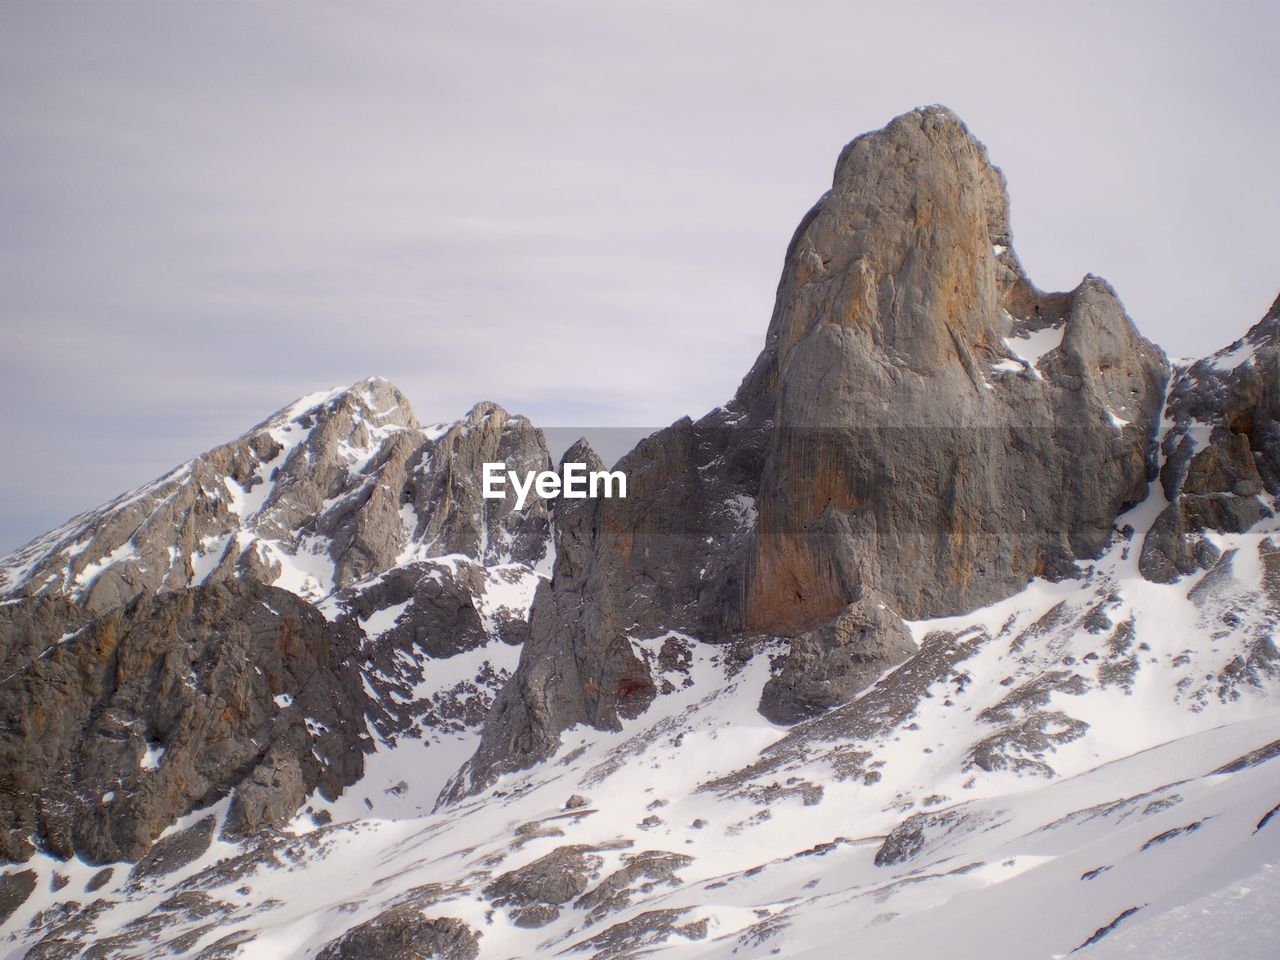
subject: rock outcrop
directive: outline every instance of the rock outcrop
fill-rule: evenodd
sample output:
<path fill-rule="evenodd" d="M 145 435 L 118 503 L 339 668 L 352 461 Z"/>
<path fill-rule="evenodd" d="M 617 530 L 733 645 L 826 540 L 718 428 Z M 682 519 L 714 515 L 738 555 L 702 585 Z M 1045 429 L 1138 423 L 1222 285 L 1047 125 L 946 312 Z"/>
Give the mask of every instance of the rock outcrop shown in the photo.
<path fill-rule="evenodd" d="M 613 520 L 612 534 L 601 529 L 600 503 L 629 501 L 557 500 L 552 513 L 557 534 L 553 585 L 541 583 L 534 598 L 527 641 L 522 649 L 519 673 L 501 690 L 486 721 L 477 765 L 493 771 L 513 757 L 549 754 L 559 728 L 583 720 L 599 727 L 616 726 L 620 716 L 634 716 L 646 708 L 657 691 L 645 665 L 637 656 L 625 634 L 627 610 L 619 610 L 615 601 L 626 596 L 611 579 L 618 569 L 597 562 L 604 542 L 627 536 L 623 520 Z M 667 570 L 684 561 L 676 553 L 681 544 L 692 546 L 695 540 L 679 532 L 661 543 L 666 556 L 653 558 Z M 600 459 L 583 440 L 568 449 L 560 463 L 584 462 L 591 471 L 603 468 Z M 579 629 L 587 629 L 595 642 L 580 648 L 589 659 L 578 660 L 564 642 Z M 461 771 L 450 791 L 459 797 L 470 790 L 469 767 Z M 652 618 L 656 611 L 634 603 L 631 608 Z M 675 495 L 685 477 L 673 478 L 669 492 Z M 636 589 L 641 592 L 654 581 L 648 578 L 637 581 Z M 624 469 L 635 460 L 631 453 L 618 467 Z M 634 485 L 636 474 L 629 474 L 629 484 Z M 551 726 L 545 718 L 557 718 Z"/>
<path fill-rule="evenodd" d="M 816 208 L 793 244 L 765 353 L 752 376 L 777 385 L 772 439 L 758 501 L 759 522 L 747 570 L 743 624 L 751 629 L 793 631 L 823 622 L 843 609 L 861 584 L 879 589 L 909 619 L 952 614 L 981 606 L 1022 587 L 1032 575 L 1067 575 L 1077 557 L 1095 556 L 1109 543 L 1115 516 L 1144 497 L 1168 367 L 1161 352 L 1139 336 L 1108 284 L 1090 276 L 1070 295 L 1042 295 L 1026 280 L 1011 250 L 1003 181 L 954 115 L 932 109 L 911 115 L 845 148 L 832 190 Z"/>
<path fill-rule="evenodd" d="M 315 790 L 330 800 L 361 775 L 368 728 L 384 743 L 452 734 L 479 723 L 508 671 L 478 657 L 473 673 L 432 686 L 429 663 L 493 643 L 522 644 L 536 571 L 550 547 L 548 510 L 537 496 L 517 510 L 514 501 L 482 498 L 483 462 L 502 461 L 515 471 L 549 468 L 544 436 L 525 419 L 483 402 L 455 424 L 422 427 L 395 386 L 374 377 L 343 390 L 303 398 L 238 438 L 33 542 L 0 563 L 0 751 L 0 858 L 26 859 L 36 847 L 93 862 L 139 858 L 170 822 L 230 796 L 225 832 L 238 835 L 289 820 Z"/>
<path fill-rule="evenodd" d="M 479 937 L 464 921 L 452 917 L 428 918 L 410 905 L 391 909 L 353 928 L 340 938 L 326 945 L 317 955 L 317 960 L 473 960 L 479 955 Z"/>
<path fill-rule="evenodd" d="M 1004 179 L 958 118 L 941 107 L 913 111 L 847 145 L 838 160 L 833 186 L 803 219 L 788 249 L 764 349 L 731 402 L 696 422 L 682 420 L 643 441 L 616 465 L 628 474 L 629 499 L 594 501 L 556 519 L 558 551 L 553 581 L 538 594 L 520 667 L 496 704 L 478 752 L 444 795 L 449 800 L 550 753 L 562 729 L 583 722 L 606 728 L 648 703 L 653 688 L 628 639 L 676 628 L 713 642 L 746 632 L 794 636 L 830 623 L 866 590 L 876 591 L 908 619 L 961 613 L 1017 591 L 1034 576 L 1065 577 L 1111 542 L 1116 515 L 1143 498 L 1156 466 L 1154 443 L 1169 368 L 1162 352 L 1139 335 L 1110 286 L 1091 276 L 1069 293 L 1043 294 L 1027 280 L 1012 249 Z"/>
<path fill-rule="evenodd" d="M 512 911 L 512 922 L 518 927 L 537 928 L 547 925 L 559 916 L 561 908 L 581 895 L 598 875 L 604 861 L 596 847 L 585 845 L 561 846 L 524 866 L 498 876 L 484 888 L 484 895 L 497 907 L 505 907 Z"/>
<path fill-rule="evenodd" d="M 762 692 L 759 712 L 776 723 L 789 724 L 813 717 L 850 700 L 888 669 L 906 660 L 916 652 L 916 645 L 904 624 L 879 595 L 868 592 L 830 622 L 793 638 L 787 655 L 778 673 L 767 682 Z"/>
<path fill-rule="evenodd" d="M 0 859 L 26 860 L 37 847 L 63 858 L 78 855 L 90 864 L 140 858 L 165 828 L 190 811 L 231 797 L 223 833 L 235 837 L 287 821 L 313 790 L 331 798 L 362 775 L 369 704 L 359 676 L 359 631 L 327 622 L 314 608 L 289 592 L 248 581 L 232 581 L 143 598 L 94 619 L 61 599 L 35 598 L 0 606 L 0 658 L 5 676 L 0 688 Z"/>
<path fill-rule="evenodd" d="M 436 683 L 435 663 L 486 647 L 496 660 L 504 660 L 502 648 L 517 647 L 528 635 L 527 611 L 536 585 L 543 579 L 526 565 L 510 564 L 486 567 L 459 555 L 414 562 L 332 595 L 323 607 L 337 623 L 349 625 L 364 634 L 362 677 L 373 699 L 369 721 L 381 740 L 390 743 L 407 737 L 419 741 L 429 736 L 479 727 L 510 672 L 485 660 L 475 663 L 475 673 L 453 677 L 445 684 Z"/>
<path fill-rule="evenodd" d="M 1160 481 L 1168 503 L 1144 539 L 1139 567 L 1148 579 L 1164 583 L 1212 566 L 1220 553 L 1203 533 L 1207 530 L 1229 533 L 1241 533 L 1272 512 L 1258 495 L 1280 496 L 1280 297 L 1262 320 L 1237 342 L 1179 372 L 1170 389 L 1166 415 L 1170 425 L 1163 439 Z"/>

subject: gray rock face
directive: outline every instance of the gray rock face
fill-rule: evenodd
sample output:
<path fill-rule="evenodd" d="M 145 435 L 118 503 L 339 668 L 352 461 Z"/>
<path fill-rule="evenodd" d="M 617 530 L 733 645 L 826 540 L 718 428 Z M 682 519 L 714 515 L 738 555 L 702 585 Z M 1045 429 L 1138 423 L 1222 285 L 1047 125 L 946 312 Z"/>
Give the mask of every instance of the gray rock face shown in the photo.
<path fill-rule="evenodd" d="M 339 622 L 359 623 L 391 608 L 403 608 L 394 623 L 378 635 L 377 644 L 379 650 L 418 649 L 433 659 L 448 657 L 484 644 L 489 639 L 474 599 L 484 590 L 484 570 L 477 564 L 461 561 L 455 563 L 417 562 L 391 571 L 371 584 L 352 591 L 349 597 L 338 595 L 346 611 Z"/>
<path fill-rule="evenodd" d="M 24 904 L 34 890 L 37 883 L 37 874 L 32 870 L 24 870 L 0 876 L 0 924 L 4 923 L 16 910 Z"/>
<path fill-rule="evenodd" d="M 610 914 L 625 909 L 641 885 L 647 891 L 659 885 L 677 886 L 681 883 L 675 875 L 677 871 L 693 863 L 693 857 L 662 851 L 647 851 L 626 858 L 623 866 L 607 876 L 595 887 L 577 899 L 574 906 L 587 911 L 586 925 L 592 925 Z"/>
<path fill-rule="evenodd" d="M 376 377 L 342 390 L 301 399 L 232 442 L 196 458 L 162 478 L 79 517 L 1 561 L 0 663 L 3 739 L 0 743 L 0 858 L 25 859 L 36 843 L 59 855 L 80 854 L 90 861 L 137 858 L 173 819 L 231 794 L 229 830 L 238 834 L 281 823 L 317 788 L 330 798 L 362 774 L 365 720 L 385 739 L 477 725 L 507 674 L 484 663 L 475 676 L 425 699 L 413 696 L 429 661 L 479 647 L 494 638 L 518 645 L 527 636 L 526 600 L 508 607 L 490 594 L 521 596 L 550 545 L 546 502 L 482 499 L 482 463 L 498 460 L 519 471 L 549 468 L 544 438 L 528 421 L 482 402 L 457 423 L 423 428 L 396 387 Z M 324 604 L 332 625 L 303 600 Z M 386 700 L 372 704 L 363 684 Z"/>
<path fill-rule="evenodd" d="M 767 682 L 762 692 L 760 712 L 775 723 L 791 724 L 816 716 L 851 699 L 887 669 L 904 661 L 915 653 L 917 648 L 906 627 L 878 594 L 865 594 L 831 622 L 794 638 L 780 672 Z"/>
<path fill-rule="evenodd" d="M 1280 495 L 1280 297 L 1261 321 L 1233 345 L 1180 371 L 1170 388 L 1166 415 L 1171 424 L 1162 442 L 1161 484 L 1169 503 L 1144 539 L 1139 567 L 1146 578 L 1164 583 L 1212 566 L 1219 553 L 1203 534 L 1205 530 L 1234 533 L 1243 532 L 1272 511 L 1258 498 L 1260 494 Z"/>
<path fill-rule="evenodd" d="M 494 647 L 521 644 L 528 633 L 527 608 L 539 575 L 526 565 L 508 564 L 487 568 L 458 555 L 445 558 L 413 562 L 333 594 L 322 606 L 331 620 L 364 633 L 362 664 L 363 683 L 373 698 L 369 722 L 383 744 L 408 739 L 419 741 L 480 726 L 498 692 L 510 675 L 508 667 L 493 662 L 506 660 Z M 431 690 L 436 661 L 487 646 L 492 656 L 479 661 L 474 672 Z"/>
<path fill-rule="evenodd" d="M 559 730 L 582 719 L 604 729 L 618 726 L 619 718 L 643 712 L 657 692 L 644 662 L 636 655 L 624 632 L 630 612 L 653 620 L 657 612 L 611 578 L 625 574 L 612 564 L 600 564 L 598 559 L 618 537 L 627 537 L 626 521 L 617 517 L 631 500 L 560 500 L 555 502 L 556 556 L 552 585 L 540 584 L 534 600 L 527 641 L 522 649 L 519 670 L 500 692 L 484 725 L 482 741 L 477 754 L 455 777 L 444 794 L 451 798 L 461 797 L 506 769 L 513 769 L 553 751 Z M 678 554 L 680 545 L 692 545 L 694 539 L 678 533 L 653 546 L 662 552 L 661 564 L 673 571 L 695 559 Z M 592 471 L 603 468 L 600 460 L 584 441 L 567 450 L 561 462 L 582 462 Z M 633 582 L 635 593 L 643 593 L 654 581 L 644 576 Z M 618 466 L 641 462 L 633 451 Z M 680 478 L 673 478 L 670 493 L 680 491 Z M 628 474 L 629 492 L 638 475 Z M 658 512 L 664 507 L 646 498 Z M 618 504 L 605 513 L 602 504 Z"/>
<path fill-rule="evenodd" d="M 652 699 L 654 686 L 628 639 L 675 628 L 717 642 L 746 632 L 796 636 L 834 621 L 865 589 L 877 591 L 905 618 L 958 614 L 1015 592 L 1035 575 L 1064 576 L 1109 544 L 1116 515 L 1143 498 L 1155 467 L 1153 443 L 1169 368 L 1162 353 L 1138 334 L 1109 285 L 1089 276 L 1071 293 L 1043 294 L 1030 283 L 1011 248 L 1004 180 L 957 117 L 942 108 L 925 108 L 853 141 L 840 155 L 832 188 L 804 218 L 790 244 L 764 349 L 731 402 L 696 422 L 682 420 L 646 439 L 616 465 L 628 474 L 629 498 L 556 504 L 557 559 L 552 584 L 538 592 L 519 669 L 496 703 L 477 753 L 442 796 L 447 802 L 551 753 L 562 730 L 581 722 L 608 729 Z M 774 691 L 802 680 L 798 664 Z M 850 673 L 840 695 L 854 693 Z"/>
<path fill-rule="evenodd" d="M 489 403 L 478 404 L 457 424 L 425 428 L 418 424 L 404 396 L 388 381 L 372 378 L 344 390 L 301 399 L 236 440 L 203 454 L 156 481 L 76 518 L 0 561 L 0 597 L 67 596 L 95 612 L 110 610 L 140 595 L 242 578 L 278 585 L 310 600 L 415 559 L 459 552 L 484 563 L 537 562 L 545 553 L 549 537 L 546 504 L 534 496 L 517 512 L 513 500 L 482 500 L 480 482 L 482 462 L 505 461 L 513 470 L 548 469 L 549 460 L 542 435 L 526 420 Z"/>
<path fill-rule="evenodd" d="M 314 789 L 331 799 L 362 774 L 368 699 L 359 681 L 359 632 L 331 623 L 292 593 L 254 583 L 233 581 L 149 597 L 94 619 L 62 602 L 42 597 L 0 607 L 0 618 L 23 625 L 19 631 L 0 630 L 0 638 L 19 638 L 4 654 L 5 681 L 0 687 L 0 858 L 26 860 L 37 845 L 59 857 L 79 856 L 90 863 L 139 858 L 174 819 L 226 796 L 233 797 L 225 831 L 234 837 L 286 821 Z"/>
<path fill-rule="evenodd" d="M 400 907 L 388 910 L 373 919 L 355 927 L 338 939 L 326 945 L 317 955 L 317 960 L 473 960 L 479 955 L 479 940 L 477 934 L 463 921 L 449 917 L 429 919 L 412 907 Z"/>
<path fill-rule="evenodd" d="M 789 250 L 766 347 L 743 388 L 771 396 L 775 423 L 758 499 L 759 520 L 746 571 L 744 625 L 755 630 L 793 632 L 827 621 L 855 597 L 860 584 L 880 590 L 908 619 L 956 614 L 1015 592 L 1036 574 L 1066 574 L 1075 558 L 1095 556 L 1109 542 L 1115 515 L 1144 496 L 1167 367 L 1162 352 L 1138 335 L 1109 285 L 1091 276 L 1069 294 L 1043 295 L 1029 283 L 1011 249 L 1004 180 L 956 116 L 940 108 L 926 108 L 851 142 L 838 161 L 833 187 L 806 217 Z"/>
<path fill-rule="evenodd" d="M 215 818 L 210 814 L 188 828 L 167 836 L 156 842 L 131 871 L 131 879 L 161 876 L 174 872 L 197 860 L 207 851 L 213 840 L 216 824 Z"/>
<path fill-rule="evenodd" d="M 567 952 L 588 954 L 596 960 L 623 960 L 642 956 L 660 945 L 670 943 L 676 936 L 688 941 L 706 940 L 710 924 L 706 918 L 681 922 L 690 911 L 689 908 L 669 908 L 643 912 L 627 920 L 614 924 L 600 933 L 574 944 Z"/>
<path fill-rule="evenodd" d="M 585 845 L 570 845 L 561 847 L 523 867 L 500 875 L 484 888 L 484 894 L 497 906 L 512 909 L 512 921 L 518 926 L 536 928 L 544 926 L 558 918 L 561 907 L 582 894 L 598 874 L 603 861 L 596 848 Z"/>

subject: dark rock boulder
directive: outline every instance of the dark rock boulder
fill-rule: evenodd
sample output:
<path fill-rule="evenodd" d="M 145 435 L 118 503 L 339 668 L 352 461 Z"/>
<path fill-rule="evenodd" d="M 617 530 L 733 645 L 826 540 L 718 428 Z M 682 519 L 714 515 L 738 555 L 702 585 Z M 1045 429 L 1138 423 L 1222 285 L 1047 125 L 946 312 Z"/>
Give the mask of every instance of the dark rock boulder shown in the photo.
<path fill-rule="evenodd" d="M 316 960 L 473 960 L 479 955 L 479 937 L 464 921 L 452 917 L 428 918 L 412 907 L 398 907 L 385 911 L 374 918 L 353 928 L 341 937 L 325 945 L 316 956 Z"/>
<path fill-rule="evenodd" d="M 10 674 L 0 689 L 0 783 L 5 784 L 0 811 L 0 858 L 26 860 L 37 845 L 60 858 L 77 855 L 91 863 L 139 859 L 158 835 L 177 818 L 229 795 L 233 798 L 224 830 L 238 836 L 288 820 L 314 789 L 331 798 L 362 775 L 368 699 L 360 683 L 357 631 L 328 623 L 315 609 L 291 593 L 245 580 L 150 596 L 90 621 L 72 608 L 61 623 L 40 598 L 2 607 L 8 620 L 42 624 L 43 639 L 24 633 L 22 659 L 8 658 Z"/>
<path fill-rule="evenodd" d="M 650 892 L 660 885 L 675 887 L 681 883 L 674 873 L 694 862 L 692 857 L 664 851 L 646 851 L 625 858 L 623 866 L 607 876 L 597 885 L 579 898 L 574 904 L 577 908 L 587 910 L 587 924 L 596 923 L 608 914 L 627 908 L 636 892 Z"/>
<path fill-rule="evenodd" d="M 599 854 L 599 848 L 588 845 L 571 845 L 560 847 L 524 866 L 498 876 L 484 888 L 484 895 L 496 906 L 509 908 L 512 912 L 512 920 L 518 926 L 537 928 L 552 922 L 559 916 L 560 908 L 582 894 L 597 876 L 604 861 Z"/>
<path fill-rule="evenodd" d="M 38 879 L 36 872 L 31 869 L 3 874 L 0 878 L 0 924 L 5 923 L 26 901 L 34 890 Z"/>
<path fill-rule="evenodd" d="M 164 837 L 153 844 L 147 853 L 135 866 L 130 875 L 132 880 L 162 876 L 175 872 L 199 859 L 209 848 L 212 842 L 216 825 L 214 816 L 205 816 L 188 828 Z"/>
<path fill-rule="evenodd" d="M 677 936 L 687 941 L 698 941 L 706 939 L 710 926 L 707 919 L 682 921 L 692 911 L 688 908 L 667 908 L 646 911 L 609 927 L 597 934 L 572 945 L 565 953 L 587 953 L 595 960 L 623 960 L 640 957 L 667 943 Z"/>
<path fill-rule="evenodd" d="M 759 711 L 772 722 L 789 724 L 813 717 L 850 700 L 886 670 L 906 660 L 918 650 L 906 627 L 879 595 L 868 592 L 829 623 L 795 637 L 779 672 L 765 684 Z"/>
<path fill-rule="evenodd" d="M 894 866 L 910 860 L 923 850 L 926 842 L 925 828 L 936 819 L 935 815 L 927 813 L 917 813 L 896 825 L 885 838 L 877 850 L 874 860 L 876 866 Z"/>
<path fill-rule="evenodd" d="M 949 836 L 969 834 L 988 824 L 985 815 L 960 807 L 912 814 L 895 826 L 885 838 L 875 854 L 874 862 L 877 867 L 890 867 L 902 865 L 918 857 L 932 846 L 945 841 Z"/>

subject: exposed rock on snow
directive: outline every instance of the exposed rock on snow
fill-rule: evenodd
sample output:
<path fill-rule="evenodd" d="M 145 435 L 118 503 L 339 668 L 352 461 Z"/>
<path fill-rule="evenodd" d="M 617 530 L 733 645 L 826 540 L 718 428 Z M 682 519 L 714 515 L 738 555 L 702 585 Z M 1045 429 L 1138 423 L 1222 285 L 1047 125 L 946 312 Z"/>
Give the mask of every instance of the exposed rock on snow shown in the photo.
<path fill-rule="evenodd" d="M 509 907 L 512 911 L 512 921 L 516 926 L 536 928 L 545 926 L 559 916 L 561 906 L 577 898 L 598 875 L 604 861 L 597 848 L 585 845 L 561 846 L 522 868 L 502 874 L 484 888 L 484 893 L 497 907 Z"/>
<path fill-rule="evenodd" d="M 364 755 L 380 744 L 460 742 L 483 720 L 527 632 L 528 609 L 550 541 L 546 507 L 537 499 L 521 510 L 479 496 L 480 464 L 489 458 L 538 469 L 548 461 L 540 431 L 491 404 L 479 404 L 458 424 L 421 429 L 397 388 L 372 378 L 345 390 L 302 399 L 236 440 L 197 458 L 154 483 L 74 520 L 0 563 L 0 584 L 11 599 L 0 606 L 0 700 L 8 716 L 0 740 L 0 769 L 14 796 L 4 804 L 0 857 L 24 859 L 37 844 L 62 855 L 75 851 L 90 862 L 139 858 L 160 831 L 192 810 L 232 796 L 225 834 L 283 824 L 310 797 L 316 816 L 365 771 Z M 398 796 L 405 772 L 378 760 L 375 777 L 400 776 L 377 788 Z M 439 762 L 453 767 L 461 760 L 442 749 Z"/>
<path fill-rule="evenodd" d="M 429 919 L 413 908 L 401 907 L 390 910 L 356 927 L 320 951 L 316 960 L 473 960 L 479 955 L 479 941 L 476 933 L 462 921 L 450 917 Z"/>
<path fill-rule="evenodd" d="M 1168 424 L 1162 442 L 1161 484 L 1168 504 L 1144 539 L 1141 572 L 1150 579 L 1165 583 L 1213 565 L 1218 554 L 1206 532 L 1242 533 L 1274 511 L 1259 495 L 1280 496 L 1280 297 L 1265 317 L 1232 347 L 1197 362 L 1178 373 L 1170 389 L 1166 417 Z"/>
<path fill-rule="evenodd" d="M 850 605 L 829 624 L 793 638 L 787 655 L 778 674 L 765 685 L 760 706 L 761 713 L 774 722 L 787 724 L 810 718 L 851 700 L 889 668 L 895 666 L 916 652 L 916 647 L 904 623 L 893 613 L 880 595 L 865 590 L 863 597 Z"/>

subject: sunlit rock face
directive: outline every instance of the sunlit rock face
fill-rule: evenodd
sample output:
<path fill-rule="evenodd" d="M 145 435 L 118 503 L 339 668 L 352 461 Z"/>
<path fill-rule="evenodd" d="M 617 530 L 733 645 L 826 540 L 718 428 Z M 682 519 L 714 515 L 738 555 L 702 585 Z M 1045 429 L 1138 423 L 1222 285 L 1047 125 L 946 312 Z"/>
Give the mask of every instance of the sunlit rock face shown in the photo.
<path fill-rule="evenodd" d="M 869 591 L 882 598 L 890 617 L 918 618 L 963 612 L 1007 596 L 1037 576 L 1068 577 L 1077 559 L 1097 556 L 1112 540 L 1115 517 L 1144 496 L 1157 467 L 1156 433 L 1169 367 L 1162 352 L 1139 335 L 1108 283 L 1088 276 L 1070 293 L 1042 294 L 1025 278 L 1011 244 L 1004 178 L 960 120 L 944 107 L 911 112 L 847 145 L 837 163 L 833 186 L 805 216 L 788 248 L 764 349 L 731 401 L 696 422 L 684 419 L 646 439 L 617 465 L 629 475 L 630 497 L 557 514 L 558 558 L 555 578 L 535 602 L 530 638 L 514 680 L 498 700 L 479 752 L 449 793 L 452 798 L 553 751 L 561 731 L 580 722 L 609 729 L 653 697 L 642 664 L 626 639 L 675 628 L 714 641 L 750 634 L 793 636 L 832 623 Z M 890 628 L 868 647 L 894 652 L 866 663 L 900 661 L 906 649 Z M 847 678 L 874 672 L 854 669 L 830 696 L 850 696 L 859 688 Z M 842 659 L 863 654 L 839 643 Z"/>

